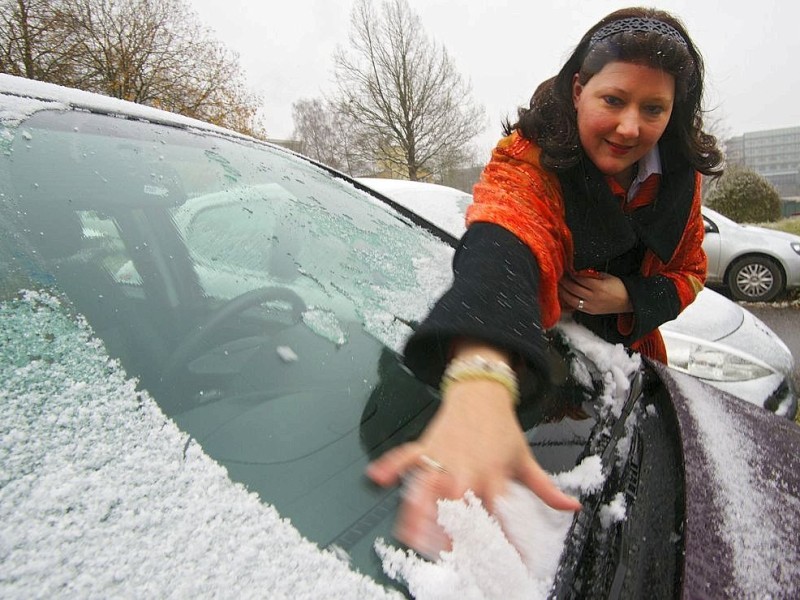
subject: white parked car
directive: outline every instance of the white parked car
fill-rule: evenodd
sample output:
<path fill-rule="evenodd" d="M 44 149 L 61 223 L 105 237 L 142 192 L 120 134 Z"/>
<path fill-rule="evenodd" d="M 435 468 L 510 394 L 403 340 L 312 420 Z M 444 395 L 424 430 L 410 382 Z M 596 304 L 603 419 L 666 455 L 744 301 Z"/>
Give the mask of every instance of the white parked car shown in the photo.
<path fill-rule="evenodd" d="M 707 280 L 710 284 L 725 285 L 735 299 L 743 301 L 771 301 L 783 291 L 800 288 L 800 237 L 784 232 L 751 225 L 740 224 L 707 207 L 702 207 L 705 224 L 705 235 L 703 247 L 708 257 L 708 269 Z"/>
<path fill-rule="evenodd" d="M 794 415 L 797 408 L 797 397 L 792 383 L 793 357 L 785 343 L 759 319 L 739 305 L 706 287 L 678 318 L 660 327 L 667 347 L 670 367 L 688 373 L 749 402 L 766 407 L 782 415 Z M 470 194 L 445 186 L 427 183 L 375 178 L 360 178 L 359 181 L 427 219 L 459 239 L 465 230 L 464 213 L 472 198 Z M 748 230 L 721 216 L 722 231 L 730 231 L 728 223 L 737 228 Z"/>

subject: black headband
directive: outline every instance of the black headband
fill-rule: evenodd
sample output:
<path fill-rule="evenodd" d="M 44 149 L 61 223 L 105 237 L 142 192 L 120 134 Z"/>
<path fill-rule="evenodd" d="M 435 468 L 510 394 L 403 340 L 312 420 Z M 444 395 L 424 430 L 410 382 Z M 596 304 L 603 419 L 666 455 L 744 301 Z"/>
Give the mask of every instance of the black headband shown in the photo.
<path fill-rule="evenodd" d="M 685 47 L 688 47 L 686 40 L 674 27 L 662 21 L 653 18 L 637 17 L 630 17 L 610 22 L 603 26 L 593 33 L 590 39 L 590 45 L 593 45 L 613 35 L 620 33 L 637 33 L 635 32 L 647 33 L 654 32 L 673 39 Z"/>

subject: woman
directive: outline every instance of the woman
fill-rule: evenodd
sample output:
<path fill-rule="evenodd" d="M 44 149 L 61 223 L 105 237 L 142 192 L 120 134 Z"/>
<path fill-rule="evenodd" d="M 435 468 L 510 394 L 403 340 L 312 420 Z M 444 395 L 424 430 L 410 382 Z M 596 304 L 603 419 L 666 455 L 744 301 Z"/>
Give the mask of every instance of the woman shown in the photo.
<path fill-rule="evenodd" d="M 629 8 L 608 15 L 588 31 L 557 76 L 540 85 L 514 125 L 506 124 L 505 132 L 474 190 L 474 202 L 467 212 L 467 230 L 453 260 L 454 282 L 406 345 L 406 363 L 419 377 L 432 384 L 441 381 L 442 405 L 418 441 L 392 449 L 369 466 L 368 475 L 379 485 L 392 485 L 405 475 L 409 476 L 395 532 L 399 540 L 431 557 L 446 546 L 435 523 L 438 498 L 459 498 L 470 488 L 491 508 L 494 497 L 502 495 L 510 479 L 518 479 L 554 509 L 579 510 L 579 502 L 558 490 L 532 456 L 514 411 L 519 398 L 518 373 L 546 371 L 543 331 L 555 325 L 564 310 L 610 343 L 622 343 L 651 358 L 666 361 L 666 353 L 657 326 L 672 319 L 693 300 L 705 281 L 706 258 L 702 250 L 703 224 L 700 212 L 700 174 L 719 175 L 722 159 L 714 138 L 702 132 L 703 62 L 682 24 L 673 15 L 653 9 Z"/>

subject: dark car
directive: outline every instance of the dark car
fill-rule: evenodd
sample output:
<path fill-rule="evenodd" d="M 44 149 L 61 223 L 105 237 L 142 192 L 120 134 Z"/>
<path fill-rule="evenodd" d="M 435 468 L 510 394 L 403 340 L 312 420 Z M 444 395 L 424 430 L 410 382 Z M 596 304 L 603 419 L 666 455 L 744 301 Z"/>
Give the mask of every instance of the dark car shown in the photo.
<path fill-rule="evenodd" d="M 372 598 L 408 595 L 407 588 L 386 576 L 373 546 L 377 538 L 389 539 L 401 491 L 376 488 L 363 475 L 369 459 L 419 434 L 438 405 L 438 394 L 405 369 L 400 352 L 404 341 L 449 281 L 454 238 L 346 177 L 290 152 L 202 123 L 119 101 L 0 75 L 0 335 L 0 440 L 2 528 L 0 592 L 5 596 L 55 596 Z M 800 524 L 800 430 L 793 424 L 693 379 L 610 347 L 573 324 L 564 324 L 551 334 L 553 378 L 529 382 L 538 403 L 524 402 L 519 415 L 539 461 L 551 472 L 567 472 L 591 456 L 602 466 L 602 485 L 580 493 L 584 508 L 572 522 L 549 593 L 552 597 L 796 596 L 800 591 L 798 528 Z M 624 497 L 626 514 L 610 525 L 601 518 L 604 505 Z"/>

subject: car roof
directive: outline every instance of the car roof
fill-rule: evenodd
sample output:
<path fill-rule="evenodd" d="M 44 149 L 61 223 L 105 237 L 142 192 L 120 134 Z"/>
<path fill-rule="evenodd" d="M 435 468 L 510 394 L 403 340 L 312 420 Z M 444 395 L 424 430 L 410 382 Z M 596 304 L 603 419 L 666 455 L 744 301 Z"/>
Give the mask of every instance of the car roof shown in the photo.
<path fill-rule="evenodd" d="M 124 115 L 128 118 L 137 118 L 178 127 L 189 127 L 222 133 L 228 135 L 235 132 L 205 122 L 152 107 L 98 94 L 6 74 L 0 74 L 0 93 L 55 104 L 50 106 L 40 105 L 41 109 L 58 109 L 60 104 L 63 109 L 82 109 L 100 113 Z M 23 112 L 15 114 L 7 108 L 0 117 L 0 121 L 7 121 L 29 116 Z"/>

